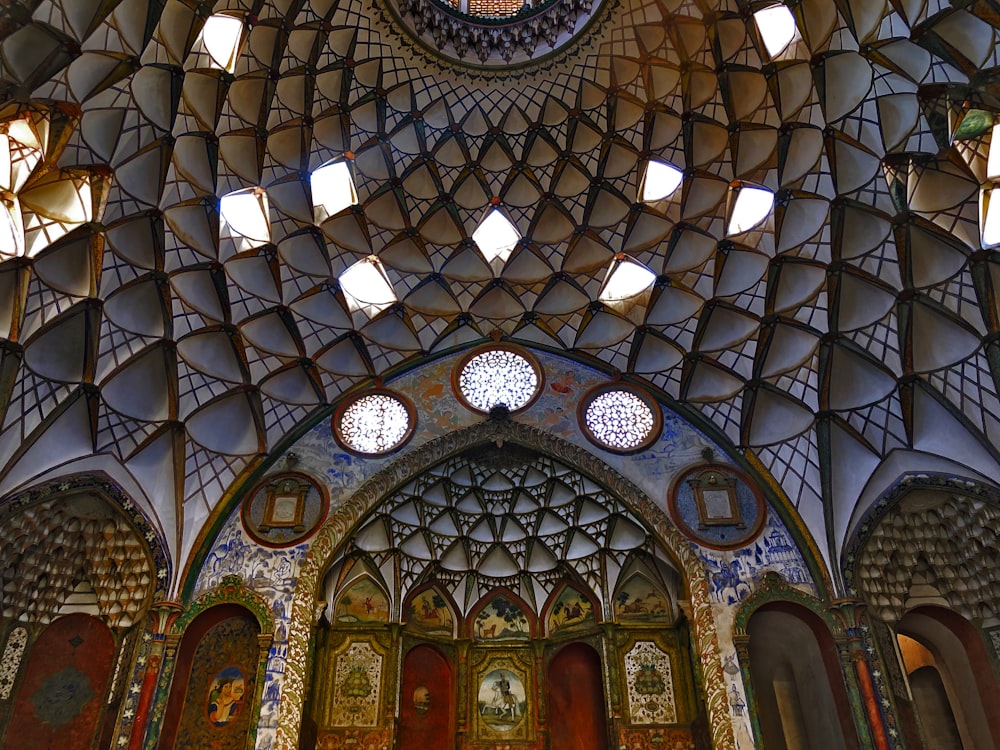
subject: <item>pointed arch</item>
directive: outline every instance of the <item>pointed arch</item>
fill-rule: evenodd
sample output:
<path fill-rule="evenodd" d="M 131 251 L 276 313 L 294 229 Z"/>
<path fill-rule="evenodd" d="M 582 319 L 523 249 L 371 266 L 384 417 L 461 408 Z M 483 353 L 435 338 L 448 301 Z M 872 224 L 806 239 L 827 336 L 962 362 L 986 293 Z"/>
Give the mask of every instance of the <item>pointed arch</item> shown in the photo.
<path fill-rule="evenodd" d="M 705 693 L 713 744 L 717 748 L 736 748 L 717 636 L 715 631 L 708 586 L 703 569 L 691 545 L 670 522 L 665 512 L 638 487 L 602 461 L 585 450 L 551 434 L 518 422 L 491 419 L 430 441 L 394 461 L 372 477 L 334 511 L 317 533 L 302 566 L 292 605 L 285 676 L 290 689 L 287 694 L 298 699 L 284 702 L 279 719 L 276 747 L 294 748 L 302 720 L 309 642 L 316 606 L 316 595 L 322 575 L 349 534 L 380 501 L 427 468 L 478 445 L 512 443 L 554 456 L 613 492 L 642 517 L 676 558 L 690 585 L 691 617 L 697 653 L 701 654 Z"/>

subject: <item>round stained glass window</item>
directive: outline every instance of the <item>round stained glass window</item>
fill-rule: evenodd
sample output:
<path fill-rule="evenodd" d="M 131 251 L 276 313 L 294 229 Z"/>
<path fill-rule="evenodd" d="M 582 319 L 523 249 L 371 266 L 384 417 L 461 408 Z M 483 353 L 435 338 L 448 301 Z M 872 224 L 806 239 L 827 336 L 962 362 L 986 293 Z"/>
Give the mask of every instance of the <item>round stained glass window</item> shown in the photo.
<path fill-rule="evenodd" d="M 519 349 L 504 347 L 492 347 L 472 354 L 459 363 L 457 370 L 456 384 L 459 397 L 469 408 L 479 412 L 488 413 L 497 407 L 505 407 L 512 413 L 528 406 L 539 394 L 542 384 L 542 371 L 535 361 Z"/>
<path fill-rule="evenodd" d="M 376 390 L 363 393 L 347 401 L 335 413 L 333 422 L 334 434 L 341 446 L 352 452 L 367 455 L 376 455 L 388 453 L 402 446 L 411 436 L 415 423 L 414 408 L 399 395 L 387 390 Z"/>
<path fill-rule="evenodd" d="M 590 440 L 606 450 L 621 453 L 636 452 L 649 446 L 658 438 L 662 425 L 662 416 L 658 405 L 652 397 L 640 390 L 624 386 L 602 386 L 585 396 L 581 403 L 580 414 L 583 430 Z"/>

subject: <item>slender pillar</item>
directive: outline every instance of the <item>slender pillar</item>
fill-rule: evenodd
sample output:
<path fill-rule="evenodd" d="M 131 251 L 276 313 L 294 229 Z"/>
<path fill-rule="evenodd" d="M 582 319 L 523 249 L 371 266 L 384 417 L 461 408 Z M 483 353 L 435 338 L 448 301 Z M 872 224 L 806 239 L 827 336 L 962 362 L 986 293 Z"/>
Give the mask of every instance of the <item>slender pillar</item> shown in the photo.
<path fill-rule="evenodd" d="M 153 604 L 150 614 L 150 626 L 152 642 L 149 654 L 147 658 L 134 720 L 128 746 L 129 750 L 141 750 L 148 726 L 150 711 L 156 691 L 156 687 L 162 666 L 168 631 L 183 610 L 182 606 L 176 602 L 164 601 Z"/>
<path fill-rule="evenodd" d="M 872 741 L 876 750 L 890 750 L 890 744 L 875 688 L 861 631 L 861 620 L 866 604 L 857 600 L 836 600 L 829 610 L 843 622 L 846 636 L 840 644 L 841 656 L 845 669 L 852 671 L 860 692 L 865 714 Z"/>

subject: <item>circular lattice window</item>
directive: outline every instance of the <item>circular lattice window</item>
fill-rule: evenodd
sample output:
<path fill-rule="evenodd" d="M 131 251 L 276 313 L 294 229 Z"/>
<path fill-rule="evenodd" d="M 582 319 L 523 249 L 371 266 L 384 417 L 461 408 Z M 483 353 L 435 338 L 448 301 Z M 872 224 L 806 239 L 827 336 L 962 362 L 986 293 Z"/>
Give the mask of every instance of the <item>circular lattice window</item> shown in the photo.
<path fill-rule="evenodd" d="M 411 404 L 400 395 L 388 390 L 379 389 L 362 393 L 344 402 L 334 415 L 333 424 L 333 433 L 339 444 L 348 451 L 364 455 L 380 455 L 389 453 L 403 446 L 411 436 L 415 425 L 415 413 Z"/>
<path fill-rule="evenodd" d="M 488 413 L 499 407 L 514 412 L 524 409 L 531 404 L 540 393 L 543 381 L 541 366 L 527 352 L 515 347 L 497 346 L 475 351 L 463 359 L 456 368 L 454 377 L 457 395 L 468 408 L 483 413 Z"/>
<path fill-rule="evenodd" d="M 606 450 L 619 453 L 632 453 L 648 447 L 659 437 L 662 425 L 662 418 L 660 408 L 651 396 L 636 388 L 624 385 L 600 386 L 593 390 L 582 399 L 579 409 L 581 427 L 588 438 L 597 445 Z"/>

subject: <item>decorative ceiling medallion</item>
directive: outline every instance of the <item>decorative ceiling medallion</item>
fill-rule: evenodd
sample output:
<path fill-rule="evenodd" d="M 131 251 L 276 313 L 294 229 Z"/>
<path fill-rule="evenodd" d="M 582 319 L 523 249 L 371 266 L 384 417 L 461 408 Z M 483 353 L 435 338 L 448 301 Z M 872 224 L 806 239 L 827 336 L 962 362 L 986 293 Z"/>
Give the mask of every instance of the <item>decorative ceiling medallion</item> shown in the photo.
<path fill-rule="evenodd" d="M 471 410 L 486 414 L 498 407 L 503 407 L 512 413 L 526 409 L 541 393 L 544 375 L 539 363 L 526 351 L 519 347 L 504 345 L 493 345 L 475 350 L 460 360 L 453 373 L 453 385 L 457 398 Z"/>
<path fill-rule="evenodd" d="M 364 456 L 376 456 L 388 454 L 403 446 L 412 436 L 416 421 L 415 409 L 408 399 L 388 389 L 372 389 L 345 400 L 334 413 L 332 424 L 333 435 L 340 446 L 351 453 Z"/>
<path fill-rule="evenodd" d="M 659 405 L 651 395 L 636 387 L 615 383 L 601 385 L 588 392 L 578 405 L 578 416 L 582 431 L 590 441 L 602 449 L 616 453 L 627 454 L 640 451 L 648 447 L 658 439 L 662 428 L 662 415 Z"/>
<path fill-rule="evenodd" d="M 324 489 L 312 478 L 299 472 L 285 472 L 267 477 L 254 488 L 244 501 L 241 512 L 242 522 L 247 533 L 258 543 L 271 547 L 286 547 L 295 544 L 312 535 L 327 514 L 328 498 Z"/>
<path fill-rule="evenodd" d="M 409 33 L 425 46 L 451 61 L 483 69 L 504 69 L 544 58 L 566 47 L 589 27 L 592 19 L 599 15 L 605 0 L 542 0 L 538 2 L 515 0 L 385 0 L 389 10 Z"/>
<path fill-rule="evenodd" d="M 682 474 L 676 479 L 669 493 L 668 503 L 671 516 L 681 532 L 699 544 L 716 549 L 732 549 L 745 546 L 760 534 L 766 519 L 766 507 L 760 493 L 748 477 L 728 465 L 707 464 L 695 467 Z"/>

